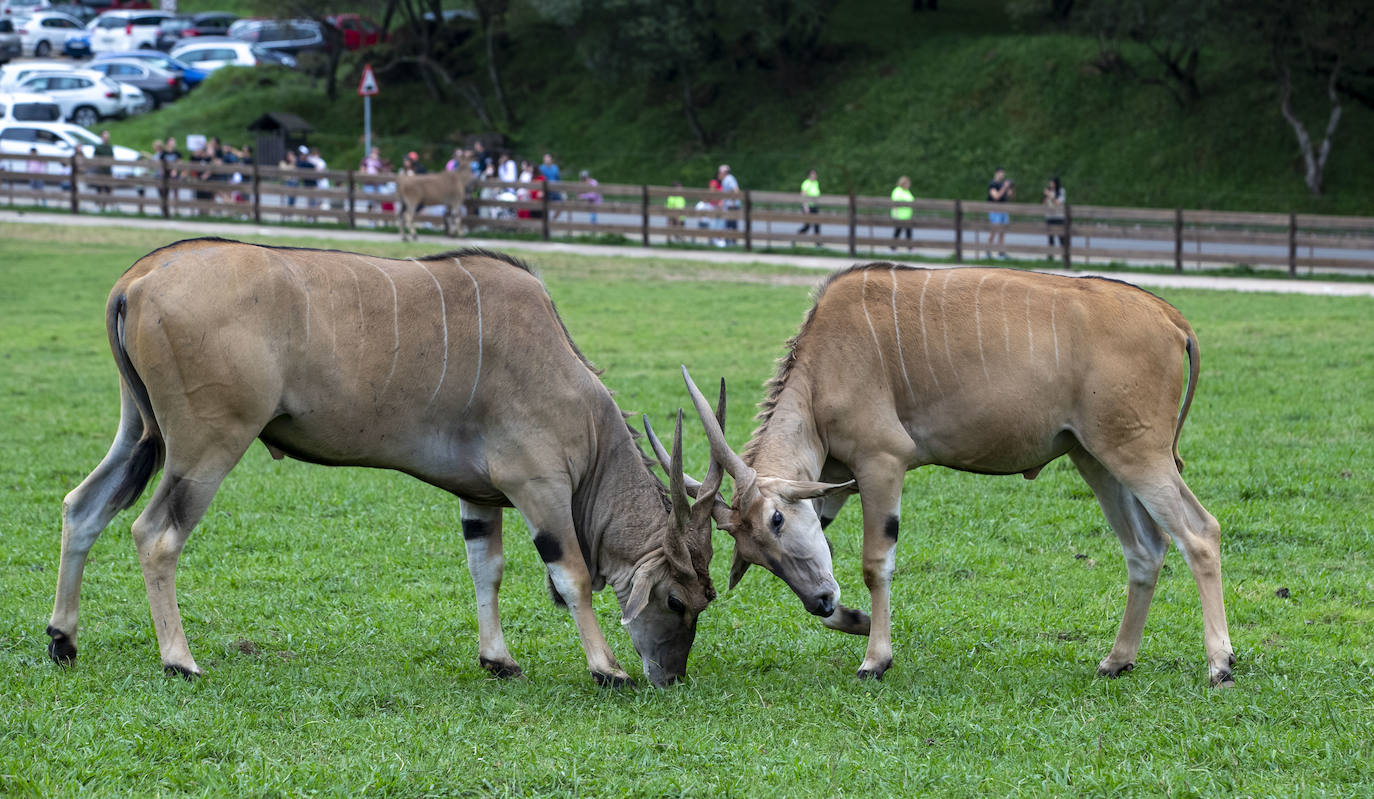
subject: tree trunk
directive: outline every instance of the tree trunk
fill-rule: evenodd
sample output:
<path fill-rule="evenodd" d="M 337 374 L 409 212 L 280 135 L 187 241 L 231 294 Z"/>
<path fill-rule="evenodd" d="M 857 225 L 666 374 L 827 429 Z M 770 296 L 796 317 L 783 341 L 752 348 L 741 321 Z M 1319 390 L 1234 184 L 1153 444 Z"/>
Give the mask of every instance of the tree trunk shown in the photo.
<path fill-rule="evenodd" d="M 512 129 L 516 126 L 517 121 L 511 109 L 507 99 L 497 61 L 495 41 L 498 24 L 496 19 L 488 20 L 484 19 L 484 26 L 486 50 L 486 58 L 489 77 L 494 93 L 497 105 L 507 128 Z"/>
<path fill-rule="evenodd" d="M 680 66 L 679 71 L 681 79 L 683 96 L 682 97 L 684 112 L 689 126 L 699 145 L 704 148 L 708 146 L 707 136 L 696 115 L 694 107 L 694 99 L 691 87 L 690 75 L 685 66 Z"/>
<path fill-rule="evenodd" d="M 1280 93 L 1280 111 L 1294 131 L 1305 164 L 1305 185 L 1314 196 L 1321 196 L 1324 190 L 1324 169 L 1330 153 L 1332 142 L 1342 114 L 1342 108 L 1336 87 L 1342 64 L 1338 61 L 1333 67 L 1328 82 L 1328 95 L 1331 108 L 1324 138 L 1319 148 L 1314 149 L 1312 140 L 1305 126 L 1292 110 L 1291 100 L 1293 88 L 1290 70 L 1286 65 L 1279 68 Z"/>

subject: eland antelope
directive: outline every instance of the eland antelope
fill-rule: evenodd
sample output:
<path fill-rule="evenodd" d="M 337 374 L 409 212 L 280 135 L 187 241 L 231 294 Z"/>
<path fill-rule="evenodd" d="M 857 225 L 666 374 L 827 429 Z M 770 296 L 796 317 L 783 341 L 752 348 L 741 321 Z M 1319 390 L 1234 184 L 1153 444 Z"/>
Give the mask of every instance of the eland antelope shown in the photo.
<path fill-rule="evenodd" d="M 424 174 L 397 174 L 396 179 L 396 215 L 402 241 L 416 240 L 415 215 L 426 205 L 440 205 L 444 207 L 443 219 L 445 232 L 450 237 L 463 235 L 462 212 L 472 175 L 468 169 L 461 167 L 455 170 Z"/>
<path fill-rule="evenodd" d="M 592 592 L 610 583 L 648 679 L 661 686 L 684 676 L 698 616 L 715 594 L 709 575 L 711 502 L 692 516 L 678 475 L 672 493 L 652 474 L 619 408 L 566 331 L 542 284 L 520 261 L 475 249 L 403 261 L 335 251 L 260 246 L 217 239 L 195 239 L 172 244 L 141 258 L 117 281 L 106 303 L 106 329 L 120 377 L 121 420 L 105 460 L 64 500 L 60 565 L 48 652 L 60 664 L 75 659 L 80 582 L 89 549 L 116 512 L 133 505 L 159 468 L 165 474 L 132 528 L 165 671 L 190 677 L 201 672 L 189 650 L 176 599 L 175 572 L 180 551 L 222 481 L 257 438 L 278 458 L 399 470 L 456 495 L 478 611 L 480 665 L 500 678 L 521 674 L 503 639 L 497 603 L 503 568 L 502 507 L 513 506 L 525 517 L 553 592 L 570 610 L 596 683 L 617 685 L 630 680 L 611 652 L 593 613 Z"/>
<path fill-rule="evenodd" d="M 835 605 L 826 625 L 869 635 L 859 677 L 880 678 L 891 665 L 890 592 L 904 472 L 929 463 L 984 474 L 1020 474 L 1032 480 L 1048 462 L 1067 454 L 1091 488 L 1122 546 L 1129 576 L 1126 608 L 1114 645 L 1097 672 L 1111 677 L 1132 669 L 1169 539 L 1178 543 L 1200 592 L 1206 655 L 1212 684 L 1231 684 L 1234 658 L 1226 623 L 1220 575 L 1219 525 L 1183 482 L 1177 444 L 1198 381 L 1199 351 L 1194 331 L 1178 310 L 1151 294 L 1122 282 L 983 268 L 927 269 L 875 263 L 842 270 L 827 279 L 769 384 L 756 431 L 740 456 L 733 451 L 684 367 L 683 374 L 717 459 L 735 481 L 731 505 L 719 502 L 713 513 L 737 541 L 729 585 L 734 586 L 750 563 L 760 564 L 792 583 L 797 572 L 830 570 L 830 556 L 823 532 L 850 494 L 859 493 L 863 518 L 862 567 L 872 603 L 871 624 L 854 611 Z M 826 610 L 811 596 L 797 592 L 813 613 Z"/>

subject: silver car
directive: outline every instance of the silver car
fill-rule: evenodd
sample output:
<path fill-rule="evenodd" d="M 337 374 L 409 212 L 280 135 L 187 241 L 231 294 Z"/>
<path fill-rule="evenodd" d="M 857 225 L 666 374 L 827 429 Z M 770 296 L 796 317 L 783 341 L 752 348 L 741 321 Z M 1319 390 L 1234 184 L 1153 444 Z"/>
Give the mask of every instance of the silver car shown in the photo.
<path fill-rule="evenodd" d="M 0 17 L 0 65 L 22 55 L 22 41 L 15 28 L 12 19 Z"/>

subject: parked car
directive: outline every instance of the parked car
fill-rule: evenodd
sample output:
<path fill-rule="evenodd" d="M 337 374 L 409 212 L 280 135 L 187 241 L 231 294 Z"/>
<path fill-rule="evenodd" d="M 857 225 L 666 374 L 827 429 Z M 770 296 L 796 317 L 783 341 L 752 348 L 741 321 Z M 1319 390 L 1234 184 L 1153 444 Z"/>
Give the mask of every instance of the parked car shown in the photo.
<path fill-rule="evenodd" d="M 189 90 L 185 80 L 179 75 L 160 68 L 148 62 L 129 58 L 105 59 L 89 64 L 87 68 L 101 73 L 121 84 L 135 86 L 148 96 L 154 109 L 164 103 L 172 102 L 184 95 Z"/>
<path fill-rule="evenodd" d="M 144 10 L 153 8 L 147 0 L 82 0 L 83 4 L 88 5 L 98 13 L 114 10 Z"/>
<path fill-rule="evenodd" d="M 293 57 L 272 51 L 251 43 L 231 37 L 197 37 L 193 40 L 186 41 L 174 48 L 169 55 L 199 69 L 213 71 L 226 66 L 251 66 L 275 64 L 294 68 L 297 64 Z"/>
<path fill-rule="evenodd" d="M 0 155 L 11 156 L 4 167 L 8 171 L 24 171 L 26 167 L 24 159 L 35 149 L 39 155 L 69 157 L 79 148 L 83 157 L 93 157 L 94 147 L 100 143 L 100 137 L 77 125 L 60 122 L 30 122 L 6 121 L 0 123 Z M 142 157 L 139 152 L 129 147 L 113 145 L 113 157 L 119 161 L 136 162 Z M 128 166 L 114 166 L 110 172 L 116 177 L 128 177 L 143 174 L 144 166 L 132 164 Z"/>
<path fill-rule="evenodd" d="M 16 32 L 22 40 L 24 54 L 42 58 L 64 52 L 68 39 L 79 38 L 85 34 L 85 30 L 78 20 L 63 13 L 44 9 L 34 12 L 26 17 L 16 17 L 14 22 Z"/>
<path fill-rule="evenodd" d="M 61 121 L 61 109 L 59 105 L 44 95 L 25 92 L 14 92 L 12 93 L 0 93 L 0 121 Z"/>
<path fill-rule="evenodd" d="M 132 59 L 149 63 L 159 68 L 180 75 L 189 87 L 194 87 L 204 80 L 209 73 L 159 51 L 143 49 L 143 50 L 116 51 L 99 54 L 92 60 L 91 65 L 110 59 Z"/>
<path fill-rule="evenodd" d="M 91 43 L 91 33 L 84 29 L 81 33 L 70 37 L 66 41 L 62 51 L 65 56 L 82 60 L 89 58 L 92 54 Z"/>
<path fill-rule="evenodd" d="M 189 15 L 185 15 L 168 18 L 160 25 L 156 43 L 158 49 L 168 51 L 183 39 L 192 36 L 226 35 L 231 24 L 239 19 L 237 15 L 227 12 L 212 11 Z"/>
<path fill-rule="evenodd" d="M 49 5 L 49 0 L 0 0 L 0 16 L 8 16 L 13 17 L 26 15 Z"/>
<path fill-rule="evenodd" d="M 341 32 L 344 48 L 351 51 L 371 46 L 389 39 L 389 35 L 372 19 L 353 13 L 345 13 L 325 17 L 326 21 Z"/>
<path fill-rule="evenodd" d="M 22 79 L 37 72 L 64 71 L 75 69 L 77 65 L 70 61 L 49 59 L 45 60 L 32 59 L 0 65 L 0 91 L 12 91 Z"/>
<path fill-rule="evenodd" d="M 91 35 L 91 49 L 97 53 L 134 49 L 155 49 L 158 29 L 162 21 L 174 15 L 169 12 L 154 10 L 113 10 L 104 12 L 87 25 Z"/>
<path fill-rule="evenodd" d="M 40 72 L 26 76 L 17 84 L 21 91 L 44 94 L 59 104 L 62 110 L 63 118 L 84 127 L 89 127 L 108 117 L 122 117 L 131 113 L 119 84 L 97 72 L 86 70 L 70 70 L 63 72 Z"/>
<path fill-rule="evenodd" d="M 64 13 L 78 20 L 84 27 L 99 14 L 99 10 L 83 3 L 61 3 L 48 6 L 44 9 Z"/>
<path fill-rule="evenodd" d="M 119 101 L 123 116 L 130 116 L 149 112 L 155 107 L 152 98 L 135 85 L 114 81 L 120 91 Z"/>
<path fill-rule="evenodd" d="M 0 16 L 0 66 L 22 55 L 22 40 L 16 32 L 12 19 Z"/>
<path fill-rule="evenodd" d="M 229 36 L 257 44 L 266 49 L 295 56 L 304 51 L 325 50 L 327 46 L 319 21 L 309 19 L 242 19 L 231 25 L 228 32 Z"/>

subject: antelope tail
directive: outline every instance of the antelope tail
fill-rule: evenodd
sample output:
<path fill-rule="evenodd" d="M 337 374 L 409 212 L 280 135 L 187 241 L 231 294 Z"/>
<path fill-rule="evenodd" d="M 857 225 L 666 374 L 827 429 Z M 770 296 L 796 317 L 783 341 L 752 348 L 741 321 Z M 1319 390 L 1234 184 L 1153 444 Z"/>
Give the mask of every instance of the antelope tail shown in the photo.
<path fill-rule="evenodd" d="M 161 466 L 165 453 L 163 441 L 154 415 L 147 389 L 127 353 L 125 338 L 125 325 L 127 314 L 127 296 L 122 292 L 112 302 L 107 310 L 107 332 L 114 357 L 122 382 L 122 388 L 132 399 L 144 423 L 143 434 L 132 450 L 124 476 L 112 499 L 112 504 L 121 510 L 130 507 L 143 492 L 152 476 Z"/>
<path fill-rule="evenodd" d="M 1187 386 L 1178 417 L 1173 446 L 1173 457 L 1178 470 L 1181 474 L 1185 464 L 1178 452 L 1178 444 L 1183 426 L 1188 414 L 1195 390 L 1200 369 L 1200 353 L 1195 336 L 1189 331 L 1186 339 L 1185 348 L 1189 361 L 1189 373 Z"/>

